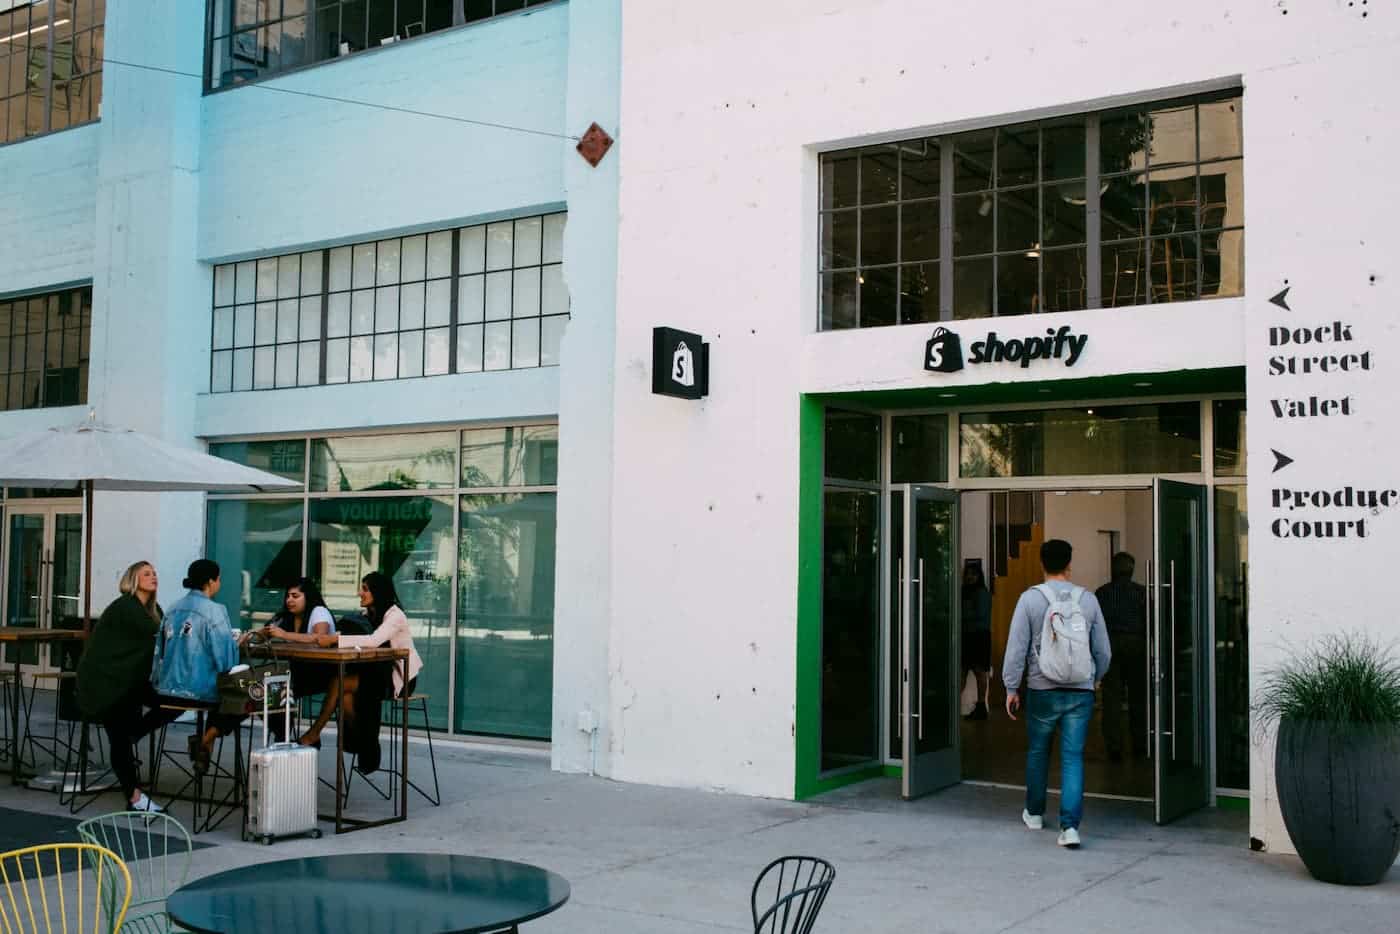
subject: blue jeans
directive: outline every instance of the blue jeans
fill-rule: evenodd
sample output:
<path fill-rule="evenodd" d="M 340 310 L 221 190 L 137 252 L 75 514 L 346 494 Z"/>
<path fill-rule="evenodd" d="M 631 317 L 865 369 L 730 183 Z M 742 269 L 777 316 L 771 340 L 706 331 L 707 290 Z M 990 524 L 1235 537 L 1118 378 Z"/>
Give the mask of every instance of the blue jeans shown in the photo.
<path fill-rule="evenodd" d="M 1095 694 L 1089 691 L 1049 690 L 1028 690 L 1026 700 L 1027 731 L 1028 735 L 1026 809 L 1031 815 L 1042 816 L 1045 811 L 1051 742 L 1057 726 L 1060 731 L 1061 774 L 1061 795 L 1059 818 L 1061 829 L 1078 828 L 1082 816 L 1084 785 L 1083 753 L 1094 708 Z"/>

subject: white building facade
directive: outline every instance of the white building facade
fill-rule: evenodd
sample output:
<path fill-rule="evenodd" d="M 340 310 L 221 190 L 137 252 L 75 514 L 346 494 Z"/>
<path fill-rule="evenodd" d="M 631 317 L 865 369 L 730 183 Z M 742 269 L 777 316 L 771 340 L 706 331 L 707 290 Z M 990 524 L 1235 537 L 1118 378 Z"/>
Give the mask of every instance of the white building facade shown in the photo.
<path fill-rule="evenodd" d="M 247 626 L 269 616 L 289 582 L 307 574 L 342 611 L 365 570 L 392 572 L 415 625 L 436 724 L 455 733 L 549 740 L 556 769 L 786 799 L 897 774 L 910 797 L 963 780 L 1017 784 L 1018 737 L 1003 716 L 974 721 L 958 582 L 972 565 L 992 588 L 992 666 L 1016 592 L 1034 578 L 1037 543 L 1060 536 L 1076 546 L 1075 580 L 1097 588 L 1125 550 L 1149 604 L 1122 703 L 1103 703 L 1091 745 L 1090 790 L 1151 800 L 1161 821 L 1209 805 L 1250 807 L 1252 835 L 1270 850 L 1288 848 L 1273 800 L 1270 744 L 1250 728 L 1249 696 L 1290 645 L 1347 628 L 1386 637 L 1394 395 L 1383 339 L 1395 239 L 1382 207 L 1394 200 L 1396 26 L 1366 4 L 1182 4 L 1172 9 L 944 7 L 901 0 L 868 4 L 452 1 L 118 4 L 0 2 L 8 80 L 0 89 L 0 309 L 9 325 L 0 437 L 96 416 L 302 479 L 302 492 L 269 497 L 98 496 L 93 601 L 101 606 L 131 560 L 155 560 L 169 601 L 186 562 L 204 551 L 224 565 L 228 607 Z M 52 491 L 7 491 L 5 503 L 5 621 L 59 625 L 76 599 L 78 504 Z M 709 393 L 697 402 L 652 393 L 655 327 L 699 333 L 709 345 Z M 594 122 L 618 141 L 595 167 L 574 146 Z"/>

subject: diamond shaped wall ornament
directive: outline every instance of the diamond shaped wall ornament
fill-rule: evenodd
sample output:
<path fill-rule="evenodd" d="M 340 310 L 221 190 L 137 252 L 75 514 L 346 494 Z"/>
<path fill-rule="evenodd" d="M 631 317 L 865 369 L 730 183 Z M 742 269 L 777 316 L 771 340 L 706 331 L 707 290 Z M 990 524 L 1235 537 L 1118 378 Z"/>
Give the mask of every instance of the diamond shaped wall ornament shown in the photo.
<path fill-rule="evenodd" d="M 590 126 L 578 143 L 576 149 L 585 160 L 594 168 L 599 164 L 611 147 L 614 141 L 595 121 Z"/>

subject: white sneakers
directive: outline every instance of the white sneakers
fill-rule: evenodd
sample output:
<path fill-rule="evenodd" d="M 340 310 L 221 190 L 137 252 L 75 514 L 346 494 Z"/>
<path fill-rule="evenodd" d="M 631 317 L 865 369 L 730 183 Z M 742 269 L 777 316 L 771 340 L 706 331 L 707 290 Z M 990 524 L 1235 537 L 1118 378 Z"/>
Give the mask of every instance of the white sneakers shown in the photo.
<path fill-rule="evenodd" d="M 140 812 L 159 813 L 163 812 L 163 808 L 150 799 L 144 792 L 140 792 L 138 797 L 135 802 L 129 804 L 129 810 Z"/>
<path fill-rule="evenodd" d="M 1076 849 L 1080 847 L 1081 843 L 1079 832 L 1076 828 L 1066 828 L 1060 832 L 1057 842 L 1059 846 L 1069 849 Z M 1024 824 L 1028 829 L 1038 831 L 1043 829 L 1044 825 L 1043 816 L 1030 814 L 1027 809 L 1023 809 L 1021 817 Z"/>

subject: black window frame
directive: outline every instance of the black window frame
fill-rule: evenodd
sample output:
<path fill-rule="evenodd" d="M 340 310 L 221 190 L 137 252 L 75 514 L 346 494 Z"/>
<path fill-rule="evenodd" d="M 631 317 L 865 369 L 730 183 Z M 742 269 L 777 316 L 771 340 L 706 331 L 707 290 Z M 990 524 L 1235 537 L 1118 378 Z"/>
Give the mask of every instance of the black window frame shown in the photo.
<path fill-rule="evenodd" d="M 0 412 L 84 405 L 88 399 L 92 313 L 92 285 L 88 283 L 59 289 L 26 293 L 0 298 Z"/>

